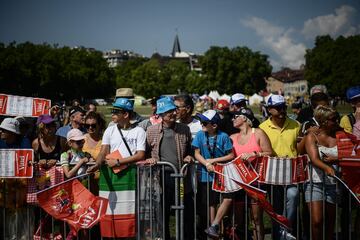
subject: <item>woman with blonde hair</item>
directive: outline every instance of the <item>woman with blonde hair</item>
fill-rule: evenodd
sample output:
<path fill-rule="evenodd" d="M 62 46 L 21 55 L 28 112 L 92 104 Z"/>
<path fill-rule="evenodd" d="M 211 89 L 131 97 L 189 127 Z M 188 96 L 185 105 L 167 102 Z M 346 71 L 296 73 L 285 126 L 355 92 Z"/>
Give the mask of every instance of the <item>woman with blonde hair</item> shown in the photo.
<path fill-rule="evenodd" d="M 342 131 L 338 124 L 339 117 L 337 111 L 327 106 L 317 106 L 314 112 L 314 116 L 319 125 L 318 130 L 310 133 L 305 137 L 305 145 L 306 151 L 311 161 L 312 166 L 311 183 L 305 183 L 305 199 L 310 210 L 311 219 L 312 239 L 323 239 L 322 232 L 323 234 L 323 204 L 325 201 L 326 222 L 325 239 L 332 239 L 336 215 L 335 214 L 335 205 L 339 198 L 335 180 L 333 177 L 337 172 L 338 152 L 336 138 L 337 131 Z"/>

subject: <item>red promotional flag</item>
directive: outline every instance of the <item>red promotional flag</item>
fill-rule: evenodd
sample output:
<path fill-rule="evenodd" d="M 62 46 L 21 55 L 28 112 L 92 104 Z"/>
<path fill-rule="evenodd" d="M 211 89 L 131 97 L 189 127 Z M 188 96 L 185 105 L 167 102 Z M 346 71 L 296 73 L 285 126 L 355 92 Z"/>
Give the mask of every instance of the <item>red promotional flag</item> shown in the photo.
<path fill-rule="evenodd" d="M 354 157 L 350 157 L 344 158 L 339 161 L 339 165 L 341 168 L 342 174 L 342 178 L 345 182 L 348 188 L 352 189 L 351 190 L 357 198 L 357 202 L 360 203 L 360 156 L 352 156 Z"/>
<path fill-rule="evenodd" d="M 45 211 L 55 218 L 67 222 L 76 232 L 81 229 L 88 229 L 95 225 L 105 215 L 108 202 L 108 200 L 100 197 L 95 196 L 90 192 L 75 178 L 73 178 L 40 192 L 38 192 L 37 197 L 39 204 Z"/>
<path fill-rule="evenodd" d="M 224 164 L 218 163 L 214 166 L 216 172 L 221 173 L 214 176 L 214 180 L 212 185 L 212 189 L 219 192 L 232 192 L 237 191 L 241 189 L 240 185 L 235 183 L 232 179 L 243 183 L 250 184 L 258 178 L 258 174 L 253 167 L 248 168 L 244 162 L 239 156 L 232 161 Z M 229 177 L 223 177 L 227 175 Z"/>
<path fill-rule="evenodd" d="M 342 174 L 342 178 L 345 182 L 347 186 L 354 194 L 357 198 L 359 204 L 360 196 L 360 161 L 359 142 L 354 135 L 339 131 L 341 132 L 337 132 L 336 136 L 338 151 L 339 165 L 341 168 Z"/>
<path fill-rule="evenodd" d="M 258 201 L 259 205 L 264 209 L 264 211 L 268 213 L 270 217 L 284 227 L 289 230 L 291 229 L 291 225 L 288 219 L 285 217 L 276 213 L 273 209 L 272 205 L 266 200 L 266 191 L 257 188 L 252 186 L 235 180 L 236 179 L 230 178 L 233 181 L 243 188 L 248 196 L 249 196 L 255 200 Z M 223 176 L 224 177 L 229 177 L 227 176 L 222 174 L 216 171 L 214 172 L 216 173 Z"/>
<path fill-rule="evenodd" d="M 3 94 L 0 94 L 0 114 L 6 114 L 7 110 L 7 104 L 8 96 Z"/>
<path fill-rule="evenodd" d="M 49 114 L 50 107 L 51 103 L 50 100 L 39 98 L 34 98 L 33 101 L 32 115 L 35 116 L 39 116 L 43 114 Z"/>
<path fill-rule="evenodd" d="M 356 139 L 356 136 L 353 135 L 345 132 L 340 131 L 336 133 L 336 137 L 338 152 L 338 156 L 339 160 L 340 160 L 345 157 L 347 157 L 354 156 L 358 150 L 359 140 Z M 358 153 L 359 155 L 360 157 L 360 153 Z"/>

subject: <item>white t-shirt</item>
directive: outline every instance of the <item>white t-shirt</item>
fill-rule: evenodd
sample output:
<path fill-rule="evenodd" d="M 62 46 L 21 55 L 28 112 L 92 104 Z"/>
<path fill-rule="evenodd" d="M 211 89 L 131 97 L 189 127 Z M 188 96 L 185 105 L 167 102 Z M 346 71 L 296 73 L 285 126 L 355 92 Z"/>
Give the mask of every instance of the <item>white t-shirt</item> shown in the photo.
<path fill-rule="evenodd" d="M 117 125 L 112 125 L 107 128 L 104 133 L 102 140 L 102 145 L 110 145 L 110 153 L 119 150 L 122 157 L 126 157 L 130 156 L 125 144 L 124 144 Z M 145 151 L 146 135 L 144 130 L 140 127 L 136 127 L 128 130 L 121 129 L 122 133 L 127 142 L 128 145 L 133 155 L 138 151 Z"/>

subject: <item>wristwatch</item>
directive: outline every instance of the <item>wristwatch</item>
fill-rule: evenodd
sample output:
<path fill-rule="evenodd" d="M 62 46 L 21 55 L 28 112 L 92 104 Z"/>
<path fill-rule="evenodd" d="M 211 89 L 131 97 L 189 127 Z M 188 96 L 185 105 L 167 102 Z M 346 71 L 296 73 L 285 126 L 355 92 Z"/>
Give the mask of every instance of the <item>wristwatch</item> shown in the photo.
<path fill-rule="evenodd" d="M 115 166 L 118 166 L 116 167 L 120 166 L 120 162 L 119 159 L 116 159 L 117 162 L 116 162 Z"/>

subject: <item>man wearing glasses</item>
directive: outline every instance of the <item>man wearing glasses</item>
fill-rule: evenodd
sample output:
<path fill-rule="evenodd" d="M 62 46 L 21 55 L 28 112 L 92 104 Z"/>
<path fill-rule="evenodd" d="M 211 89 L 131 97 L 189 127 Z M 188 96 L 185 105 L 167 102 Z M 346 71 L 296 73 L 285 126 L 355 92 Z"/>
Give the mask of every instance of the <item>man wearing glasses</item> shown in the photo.
<path fill-rule="evenodd" d="M 174 101 L 176 108 L 176 117 L 178 122 L 185 124 L 189 127 L 193 140 L 197 133 L 202 130 L 202 126 L 199 120 L 193 117 L 194 103 L 190 95 L 184 94 L 175 96 Z M 194 239 L 194 223 L 195 219 L 194 214 L 194 208 L 195 210 L 194 204 L 197 201 L 194 201 L 194 197 L 193 188 L 186 188 L 187 192 L 185 192 L 184 199 L 184 205 L 186 206 L 184 212 L 184 222 L 186 222 L 184 231 L 186 239 Z M 189 165 L 187 168 L 187 174 L 184 180 L 188 186 L 192 185 L 191 184 L 191 180 L 196 174 L 196 165 Z"/>

